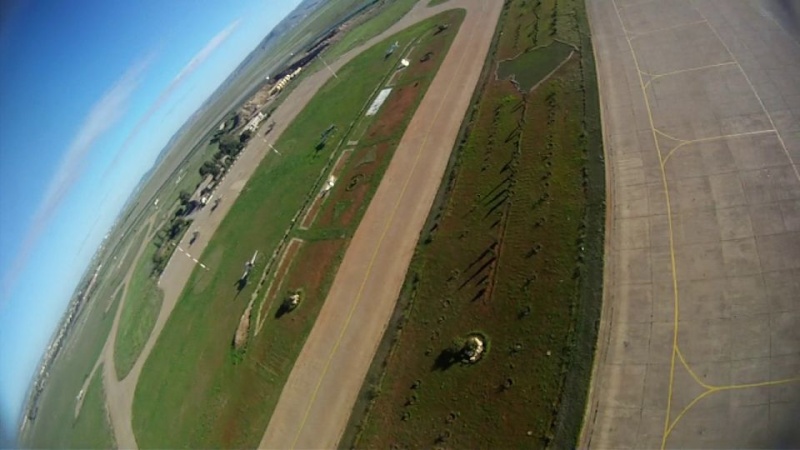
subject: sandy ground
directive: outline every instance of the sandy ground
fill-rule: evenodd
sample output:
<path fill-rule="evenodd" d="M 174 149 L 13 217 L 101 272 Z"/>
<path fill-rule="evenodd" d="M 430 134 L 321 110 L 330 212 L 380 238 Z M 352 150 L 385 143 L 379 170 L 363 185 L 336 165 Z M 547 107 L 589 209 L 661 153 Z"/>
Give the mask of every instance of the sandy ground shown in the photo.
<path fill-rule="evenodd" d="M 671 1 L 625 0 L 588 0 L 599 78 L 609 187 L 604 308 L 589 408 L 581 446 L 597 448 L 644 448 L 799 447 L 797 421 L 800 416 L 800 179 L 800 44 L 762 9 L 765 2 L 717 0 Z"/>
<path fill-rule="evenodd" d="M 276 126 L 266 139 L 252 139 L 237 161 L 220 184 L 215 195 L 224 197 L 215 211 L 205 208 L 195 215 L 193 229 L 201 230 L 199 236 L 190 247 L 188 243 L 191 233 L 187 234 L 179 245 L 184 251 L 176 251 L 167 266 L 158 284 L 164 291 L 164 299 L 154 328 L 140 355 L 129 374 L 122 380 L 117 379 L 114 363 L 113 352 L 124 298 L 120 305 L 101 357 L 103 365 L 103 379 L 107 406 L 116 442 L 120 448 L 138 448 L 132 426 L 132 408 L 135 389 L 143 366 L 177 302 L 182 291 L 196 264 L 194 255 L 201 255 L 210 238 L 263 158 L 269 153 L 271 158 L 277 156 L 268 149 L 316 93 L 332 75 L 330 71 L 320 71 L 305 78 L 273 114 Z M 334 72 L 372 45 L 404 28 L 445 10 L 461 4 L 470 8 L 472 12 L 480 10 L 480 0 L 452 1 L 435 8 L 426 8 L 427 0 L 423 0 L 399 22 L 363 45 L 343 55 L 330 66 Z M 443 169 L 472 89 L 462 98 L 463 106 L 453 115 L 454 108 L 449 110 L 447 121 L 455 123 L 451 127 L 452 135 L 439 158 Z M 408 244 L 411 251 L 428 209 L 415 205 L 416 213 L 421 219 Z M 441 174 L 433 177 L 419 174 L 428 180 L 431 198 L 438 185 Z M 474 86 L 475 82 L 464 78 L 452 92 L 453 98 L 470 83 Z M 407 265 L 407 261 L 394 275 L 399 290 Z M 491 35 L 490 30 L 475 35 L 486 35 L 481 45 L 488 46 Z M 478 66 L 468 78 L 476 79 L 483 61 L 481 56 Z M 438 87 L 442 92 L 451 90 L 441 85 L 449 84 L 439 76 Z M 371 360 L 371 353 L 360 358 L 365 369 Z M 353 387 L 352 397 L 355 397 L 361 382 Z M 385 307 L 387 317 L 393 306 L 394 294 L 391 305 Z M 498 14 L 500 2 L 490 8 Z M 349 414 L 348 409 L 342 413 L 344 422 Z M 436 136 L 435 143 L 447 142 Z M 470 13 L 474 24 L 477 18 L 475 14 Z M 365 234 L 363 225 L 359 234 Z M 441 94 L 436 102 L 442 103 Z M 373 344 L 377 345 L 380 333 Z"/>
<path fill-rule="evenodd" d="M 404 134 L 389 167 L 348 248 L 317 321 L 289 377 L 261 443 L 260 448 L 333 448 L 339 442 L 365 376 L 393 310 L 422 227 L 442 178 L 461 123 L 478 80 L 502 6 L 502 1 L 463 0 L 447 2 L 439 8 L 426 8 L 427 0 L 423 0 L 411 13 L 412 19 L 404 20 L 394 28 L 400 29 L 446 8 L 463 7 L 469 12 L 441 67 Z"/>

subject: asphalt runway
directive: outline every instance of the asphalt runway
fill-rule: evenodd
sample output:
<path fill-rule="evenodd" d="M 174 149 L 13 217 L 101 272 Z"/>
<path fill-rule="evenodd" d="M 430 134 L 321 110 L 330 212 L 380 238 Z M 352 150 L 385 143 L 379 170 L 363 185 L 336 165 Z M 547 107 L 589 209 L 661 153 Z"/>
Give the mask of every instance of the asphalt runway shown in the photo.
<path fill-rule="evenodd" d="M 596 448 L 669 448 L 800 447 L 800 172 L 800 47 L 790 22 L 774 12 L 785 11 L 786 2 L 711 0 L 587 0 L 598 68 L 608 180 L 605 297 L 592 389 L 581 445 Z"/>

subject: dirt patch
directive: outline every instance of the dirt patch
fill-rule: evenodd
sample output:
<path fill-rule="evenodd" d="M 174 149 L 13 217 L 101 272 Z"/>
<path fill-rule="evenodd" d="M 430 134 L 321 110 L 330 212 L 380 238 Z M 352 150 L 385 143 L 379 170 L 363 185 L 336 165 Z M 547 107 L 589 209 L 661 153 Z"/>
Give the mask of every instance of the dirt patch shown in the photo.
<path fill-rule="evenodd" d="M 241 349 L 246 342 L 249 333 L 251 308 L 250 304 L 245 310 L 242 315 L 234 337 L 233 345 L 235 350 Z"/>
<path fill-rule="evenodd" d="M 339 250 L 344 246 L 344 240 L 327 240 L 310 243 L 296 263 L 288 279 L 287 288 L 294 290 L 300 288 L 305 292 L 304 301 L 309 300 L 323 302 L 322 289 L 326 276 L 331 273 Z"/>
<path fill-rule="evenodd" d="M 256 320 L 256 326 L 255 335 L 258 334 L 263 326 L 276 294 L 281 289 L 286 275 L 302 245 L 304 242 L 298 239 L 292 239 L 284 251 L 279 262 L 273 278 L 265 293 L 262 301 L 259 307 L 258 314 Z"/>
<path fill-rule="evenodd" d="M 393 150 L 393 145 L 387 142 L 383 142 L 379 144 L 361 149 L 353 156 L 329 195 L 329 199 L 324 203 L 319 222 L 319 227 L 348 227 L 353 225 L 359 210 L 363 205 L 374 182 L 377 174 L 387 161 Z"/>
<path fill-rule="evenodd" d="M 329 196 L 330 192 L 326 196 L 318 195 L 302 219 L 300 227 L 302 229 L 308 229 L 313 223 L 320 210 L 325 199 Z M 334 175 L 338 179 L 349 158 L 353 151 L 350 149 L 344 151 L 339 157 L 333 168 L 329 174 L 329 177 Z"/>
<path fill-rule="evenodd" d="M 369 128 L 366 134 L 366 140 L 372 141 L 390 136 L 402 129 L 401 126 L 408 115 L 409 111 L 418 99 L 420 88 L 419 83 L 412 83 L 410 85 L 395 87 L 383 108 L 378 120 Z"/>

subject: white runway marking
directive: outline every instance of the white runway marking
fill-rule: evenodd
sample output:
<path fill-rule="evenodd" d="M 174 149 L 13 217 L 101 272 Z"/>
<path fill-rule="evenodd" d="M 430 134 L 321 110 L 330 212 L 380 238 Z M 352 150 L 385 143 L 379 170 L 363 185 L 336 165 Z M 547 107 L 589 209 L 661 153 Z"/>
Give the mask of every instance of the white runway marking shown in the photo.
<path fill-rule="evenodd" d="M 175 248 L 182 253 L 188 258 L 205 270 L 209 270 L 207 266 L 202 263 L 196 258 L 191 255 L 185 250 L 181 247 L 179 246 Z"/>

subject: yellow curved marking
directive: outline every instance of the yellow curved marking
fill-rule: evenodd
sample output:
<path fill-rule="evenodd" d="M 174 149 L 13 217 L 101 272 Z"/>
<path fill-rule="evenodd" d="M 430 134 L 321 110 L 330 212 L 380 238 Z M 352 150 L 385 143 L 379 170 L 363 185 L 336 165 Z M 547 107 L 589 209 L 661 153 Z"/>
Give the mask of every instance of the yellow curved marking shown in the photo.
<path fill-rule="evenodd" d="M 724 386 L 712 386 L 702 381 L 688 364 L 680 351 L 678 344 L 679 320 L 679 299 L 674 241 L 673 218 L 671 211 L 671 204 L 665 166 L 668 159 L 677 149 L 687 144 L 733 137 L 775 132 L 780 137 L 773 125 L 773 129 L 691 140 L 687 140 L 676 138 L 656 128 L 654 122 L 648 96 L 646 91 L 647 85 L 644 81 L 643 75 L 658 76 L 645 73 L 641 69 L 631 41 L 631 32 L 626 29 L 615 0 L 612 0 L 621 26 L 625 34 L 638 75 L 655 145 L 659 159 L 660 167 L 666 202 L 666 213 L 668 220 L 668 228 L 670 257 L 674 295 L 673 334 L 672 355 L 671 355 L 667 405 L 661 446 L 662 450 L 666 447 L 667 439 L 677 423 L 695 404 L 707 396 L 720 391 L 768 386 L 800 381 L 800 377 L 774 381 Z M 676 355 L 695 381 L 706 390 L 690 402 L 676 417 L 674 421 L 670 423 L 674 385 Z M 656 134 L 680 143 L 670 150 L 666 157 L 662 157 L 662 153 Z M 734 59 L 733 63 L 739 65 L 732 53 L 728 50 L 729 55 Z M 707 22 L 703 20 L 695 23 Z M 677 71 L 669 74 L 681 73 Z M 719 64 L 726 65 L 731 63 Z"/>
<path fill-rule="evenodd" d="M 691 144 L 725 139 L 773 133 L 777 133 L 777 130 L 773 129 L 763 130 L 748 132 L 725 135 L 689 140 L 682 140 L 677 146 L 670 150 L 664 158 L 664 164 L 666 164 L 675 151 L 684 146 Z"/>
<path fill-rule="evenodd" d="M 364 288 L 369 277 L 382 244 L 397 212 L 400 204 L 410 183 L 411 177 L 417 166 L 422 152 L 442 110 L 446 100 L 449 96 L 452 86 L 456 83 L 449 83 L 435 115 L 417 151 L 413 166 L 410 170 L 395 204 L 371 256 L 365 275 L 357 292 L 356 298 L 348 313 L 345 323 L 337 338 L 333 349 L 330 353 L 309 401 L 291 446 L 294 449 L 307 420 L 320 388 L 322 382 L 328 371 L 329 367 L 353 316 L 356 308 L 361 302 Z M 459 62 L 457 71 L 459 73 L 469 51 L 464 51 Z"/>
<path fill-rule="evenodd" d="M 626 33 L 631 35 L 629 39 L 630 40 L 656 33 L 667 31 L 669 31 L 680 28 L 706 23 L 708 21 L 704 19 L 698 21 L 670 26 L 654 30 L 643 32 L 634 32 L 627 30 L 623 25 L 623 29 Z"/>
<path fill-rule="evenodd" d="M 796 382 L 800 382 L 800 377 L 791 378 L 764 382 L 750 383 L 732 385 L 713 387 L 700 394 L 696 397 L 685 407 L 681 411 L 676 417 L 674 421 L 669 426 L 664 437 L 665 442 L 669 435 L 684 416 L 702 399 L 715 393 L 724 391 L 763 387 L 769 387 L 783 384 L 787 384 Z"/>
<path fill-rule="evenodd" d="M 720 67 L 730 65 L 734 65 L 737 63 L 734 61 L 727 61 L 727 62 L 685 69 L 677 70 L 659 74 L 644 73 L 652 78 L 646 82 L 643 89 L 647 89 L 653 81 L 660 78 L 665 77 L 676 75 L 689 72 L 697 71 Z"/>
<path fill-rule="evenodd" d="M 666 202 L 666 210 L 668 221 L 668 230 L 672 281 L 673 285 L 673 339 L 669 374 L 667 408 L 665 416 L 664 429 L 661 449 L 665 447 L 673 394 L 674 384 L 675 364 L 678 351 L 677 343 L 679 318 L 679 300 L 674 242 L 673 220 L 671 212 L 671 205 L 668 184 L 665 170 L 664 161 L 656 134 L 657 133 L 676 141 L 681 141 L 656 129 L 643 79 L 640 65 L 632 44 L 629 32 L 625 27 L 615 0 L 611 0 L 613 4 L 626 38 L 639 77 L 640 85 L 650 124 L 653 139 L 657 152 Z"/>
<path fill-rule="evenodd" d="M 714 389 L 715 387 L 704 382 L 700 378 L 693 370 L 685 359 L 679 347 L 676 347 L 676 351 L 680 361 L 685 368 L 693 379 L 701 386 L 706 389 Z"/>
<path fill-rule="evenodd" d="M 672 136 L 654 127 L 654 125 L 653 124 L 653 129 L 654 133 L 677 142 L 685 142 L 685 140 L 683 139 Z M 649 100 L 647 97 L 646 93 L 643 88 L 643 94 L 645 97 L 646 102 L 648 106 L 648 114 L 649 112 Z M 660 145 L 659 147 L 659 155 L 660 153 Z"/>

